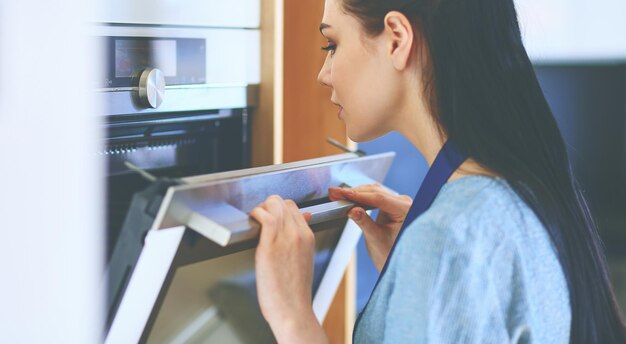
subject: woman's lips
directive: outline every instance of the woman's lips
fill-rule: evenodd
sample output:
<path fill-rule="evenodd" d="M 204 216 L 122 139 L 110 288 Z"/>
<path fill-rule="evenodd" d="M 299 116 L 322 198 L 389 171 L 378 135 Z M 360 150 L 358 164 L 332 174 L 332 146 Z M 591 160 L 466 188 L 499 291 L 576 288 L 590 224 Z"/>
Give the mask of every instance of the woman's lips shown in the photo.
<path fill-rule="evenodd" d="M 342 113 L 343 109 L 343 107 L 339 104 L 331 100 L 331 102 L 335 105 L 339 107 L 338 113 L 338 117 L 341 118 Z"/>

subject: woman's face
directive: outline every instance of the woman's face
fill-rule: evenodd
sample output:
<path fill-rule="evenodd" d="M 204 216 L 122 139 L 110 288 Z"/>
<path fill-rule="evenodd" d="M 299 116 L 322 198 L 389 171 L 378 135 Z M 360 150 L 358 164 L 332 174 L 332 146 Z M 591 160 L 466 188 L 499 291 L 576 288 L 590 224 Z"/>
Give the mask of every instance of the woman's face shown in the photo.
<path fill-rule="evenodd" d="M 326 0 L 322 22 L 320 28 L 327 41 L 327 56 L 318 76 L 318 81 L 332 89 L 331 101 L 339 106 L 339 118 L 345 122 L 348 137 L 354 141 L 359 142 L 371 140 L 397 129 L 395 125 L 400 99 L 398 72 L 393 67 L 388 54 L 389 45 L 384 35 L 369 39 L 362 30 L 361 24 L 353 17 L 343 12 L 340 0 Z"/>

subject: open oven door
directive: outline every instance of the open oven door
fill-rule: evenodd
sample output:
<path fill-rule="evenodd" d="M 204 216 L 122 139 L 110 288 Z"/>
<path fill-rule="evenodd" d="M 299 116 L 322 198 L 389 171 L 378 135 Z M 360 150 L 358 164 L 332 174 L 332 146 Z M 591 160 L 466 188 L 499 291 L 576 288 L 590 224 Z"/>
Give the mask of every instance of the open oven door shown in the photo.
<path fill-rule="evenodd" d="M 275 342 L 270 329 L 261 314 L 256 297 L 254 256 L 260 226 L 246 214 L 273 193 L 295 201 L 303 211 L 312 213 L 311 226 L 315 233 L 316 247 L 313 292 L 313 309 L 320 323 L 324 318 L 361 234 L 359 228 L 345 216 L 353 204 L 345 201 L 329 202 L 328 187 L 345 186 L 353 187 L 383 181 L 393 161 L 394 152 L 369 156 L 346 154 L 292 163 L 185 178 L 177 182 L 169 182 L 155 186 L 164 190 L 155 201 L 148 199 L 130 212 L 127 218 L 147 216 L 153 207 L 152 225 L 146 228 L 124 228 L 108 267 L 109 314 L 105 343 L 258 343 Z"/>

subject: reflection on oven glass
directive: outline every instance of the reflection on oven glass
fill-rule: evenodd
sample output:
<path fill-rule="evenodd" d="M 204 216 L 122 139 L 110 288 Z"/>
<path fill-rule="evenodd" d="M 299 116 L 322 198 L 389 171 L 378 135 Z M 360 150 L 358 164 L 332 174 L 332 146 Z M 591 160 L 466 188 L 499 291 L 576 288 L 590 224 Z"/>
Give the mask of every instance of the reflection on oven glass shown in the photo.
<path fill-rule="evenodd" d="M 163 72 L 164 76 L 173 77 L 177 75 L 177 44 L 176 40 L 155 39 L 148 40 L 132 39 L 117 39 L 115 42 L 115 77 L 131 77 L 133 73 L 149 67 L 159 68 Z"/>
<path fill-rule="evenodd" d="M 254 248 L 177 269 L 173 281 L 160 310 L 148 339 L 148 343 L 231 343 L 235 344 L 262 343 L 276 343 L 271 331 L 261 313 L 256 296 L 256 283 L 254 271 Z M 316 232 L 316 249 L 313 292 L 317 289 L 341 234 L 343 226 Z"/>

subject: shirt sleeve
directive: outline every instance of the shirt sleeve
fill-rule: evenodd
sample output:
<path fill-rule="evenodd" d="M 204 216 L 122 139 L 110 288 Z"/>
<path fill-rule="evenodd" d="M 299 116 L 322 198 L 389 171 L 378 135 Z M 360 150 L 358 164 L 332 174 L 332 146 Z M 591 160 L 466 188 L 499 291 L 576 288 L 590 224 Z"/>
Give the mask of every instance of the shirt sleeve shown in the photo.
<path fill-rule="evenodd" d="M 510 342 L 506 325 L 506 320 L 498 293 L 498 283 L 494 279 L 489 262 L 503 246 L 480 234 L 481 230 L 458 223 L 447 228 L 437 224 L 417 227 L 409 226 L 398 244 L 390 264 L 395 268 L 393 290 L 390 295 L 385 322 L 384 343 L 503 343 Z"/>

